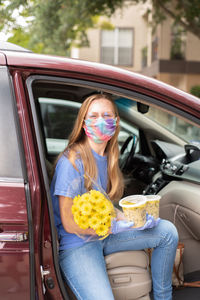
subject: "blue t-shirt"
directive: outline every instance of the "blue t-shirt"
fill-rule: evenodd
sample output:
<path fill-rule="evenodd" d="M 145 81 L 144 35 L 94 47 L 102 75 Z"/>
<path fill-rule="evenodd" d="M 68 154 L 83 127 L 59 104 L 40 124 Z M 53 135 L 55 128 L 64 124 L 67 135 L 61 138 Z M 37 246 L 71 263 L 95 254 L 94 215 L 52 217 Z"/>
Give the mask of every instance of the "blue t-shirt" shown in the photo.
<path fill-rule="evenodd" d="M 75 234 L 70 233 L 66 232 L 62 224 L 60 215 L 59 202 L 58 196 L 63 196 L 73 198 L 78 195 L 81 195 L 86 192 L 84 185 L 84 171 L 82 161 L 79 159 L 76 160 L 76 166 L 79 171 L 76 170 L 68 159 L 64 154 L 58 161 L 56 166 L 54 175 L 52 180 L 50 189 L 53 205 L 55 223 L 57 230 L 59 242 L 59 249 L 62 250 L 80 246 L 85 242 L 83 238 L 79 237 Z M 92 189 L 99 190 L 99 185 L 106 193 L 107 189 L 107 157 L 98 155 L 95 151 L 91 150 L 95 159 L 98 172 L 97 183 L 98 186 L 94 185 Z"/>

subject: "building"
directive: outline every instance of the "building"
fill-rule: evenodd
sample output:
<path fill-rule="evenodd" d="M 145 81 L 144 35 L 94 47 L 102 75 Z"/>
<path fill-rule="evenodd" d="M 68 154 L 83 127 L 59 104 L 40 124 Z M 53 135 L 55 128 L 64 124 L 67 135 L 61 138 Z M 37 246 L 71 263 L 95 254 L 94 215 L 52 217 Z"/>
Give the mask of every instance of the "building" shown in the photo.
<path fill-rule="evenodd" d="M 132 5 L 128 1 L 122 10 L 117 10 L 115 14 L 110 18 L 100 17 L 98 28 L 88 30 L 88 36 L 90 43 L 90 47 L 76 48 L 72 48 L 72 57 L 92 61 L 106 63 L 144 74 L 170 84 L 185 91 L 190 92 L 191 87 L 200 84 L 200 40 L 191 33 L 183 31 L 180 26 L 173 26 L 173 20 L 168 18 L 153 31 L 151 24 L 152 15 L 148 13 L 148 8 L 151 7 L 151 3 Z"/>

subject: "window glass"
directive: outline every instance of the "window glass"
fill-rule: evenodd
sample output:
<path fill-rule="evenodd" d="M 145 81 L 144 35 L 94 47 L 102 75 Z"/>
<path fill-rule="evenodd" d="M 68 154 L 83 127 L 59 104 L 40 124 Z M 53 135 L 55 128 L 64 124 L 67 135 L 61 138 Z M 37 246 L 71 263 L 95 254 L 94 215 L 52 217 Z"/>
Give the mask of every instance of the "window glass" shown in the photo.
<path fill-rule="evenodd" d="M 170 131 L 175 135 L 181 138 L 187 142 L 188 143 L 195 143 L 200 144 L 200 128 L 189 123 L 182 119 L 172 115 L 155 107 L 150 107 L 148 113 L 145 114 L 145 116 L 151 119 L 157 123 L 158 123 Z M 133 105 L 132 109 L 137 109 Z"/>
<path fill-rule="evenodd" d="M 13 101 L 10 89 L 9 78 L 6 69 L 0 67 L 0 139 L 1 143 L 0 152 L 0 177 L 22 178 L 22 171 L 19 150 L 18 140 L 16 132 L 16 126 L 12 101 Z"/>
<path fill-rule="evenodd" d="M 158 59 L 158 39 L 159 38 L 155 37 L 152 42 L 152 62 L 153 62 Z"/>
<path fill-rule="evenodd" d="M 120 132 L 118 137 L 119 149 L 121 149 L 121 148 L 125 142 L 128 138 L 130 136 L 137 136 L 135 137 L 139 138 L 139 132 L 138 128 L 134 126 L 135 125 L 129 123 L 125 120 L 122 117 L 120 120 Z M 131 141 L 128 145 L 127 150 L 128 151 L 132 150 L 131 149 Z M 137 143 L 136 150 L 136 152 L 139 152 L 139 143 Z"/>
<path fill-rule="evenodd" d="M 119 43 L 119 47 L 123 47 L 126 46 L 128 48 L 132 48 L 132 30 L 130 29 L 119 29 L 119 37 L 118 39 Z"/>
<path fill-rule="evenodd" d="M 186 33 L 185 29 L 181 26 L 176 24 L 174 24 L 171 29 L 171 45 L 170 58 L 173 59 L 185 59 L 186 38 Z"/>
<path fill-rule="evenodd" d="M 102 30 L 101 37 L 101 62 L 109 64 L 119 65 L 126 66 L 132 66 L 133 40 L 133 30 L 131 29 L 120 28 L 116 28 L 113 30 Z"/>
<path fill-rule="evenodd" d="M 81 104 L 76 102 L 59 99 L 44 98 L 40 97 L 39 100 L 40 107 L 43 124 L 44 131 L 47 150 L 49 154 L 57 154 L 63 150 L 66 146 L 68 142 L 68 138 L 71 133 L 77 114 Z"/>
<path fill-rule="evenodd" d="M 115 31 L 113 30 L 103 30 L 102 33 L 102 47 L 113 47 L 115 40 Z"/>
<path fill-rule="evenodd" d="M 62 151 L 67 145 L 69 136 L 71 132 L 79 110 L 81 103 L 66 100 L 46 98 L 39 98 L 39 102 L 41 113 L 44 131 L 45 136 L 45 140 L 48 154 L 52 155 L 56 155 Z M 121 116 L 120 123 L 120 131 L 118 140 L 120 149 L 126 140 L 130 135 L 134 135 L 138 136 L 138 129 L 131 124 L 130 124 Z M 119 109 L 120 109 L 120 105 L 116 103 Z"/>

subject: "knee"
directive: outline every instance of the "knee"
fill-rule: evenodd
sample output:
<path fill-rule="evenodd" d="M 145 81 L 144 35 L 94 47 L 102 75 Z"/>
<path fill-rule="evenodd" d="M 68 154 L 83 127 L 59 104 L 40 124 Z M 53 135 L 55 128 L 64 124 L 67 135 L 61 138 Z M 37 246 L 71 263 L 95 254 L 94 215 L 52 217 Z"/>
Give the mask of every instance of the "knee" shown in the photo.
<path fill-rule="evenodd" d="M 178 243 L 179 238 L 177 229 L 176 229 L 175 225 L 171 222 L 167 220 L 161 220 L 160 225 L 161 234 L 165 239 L 165 241 L 167 241 L 172 244 L 176 247 Z"/>

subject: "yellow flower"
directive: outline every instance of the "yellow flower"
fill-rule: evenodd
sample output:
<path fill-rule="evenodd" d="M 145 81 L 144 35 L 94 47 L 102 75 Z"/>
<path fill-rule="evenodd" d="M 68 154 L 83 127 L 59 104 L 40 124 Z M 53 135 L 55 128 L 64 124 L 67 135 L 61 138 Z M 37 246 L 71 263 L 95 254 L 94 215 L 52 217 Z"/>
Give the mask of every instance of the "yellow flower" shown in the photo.
<path fill-rule="evenodd" d="M 80 220 L 81 216 L 80 212 L 78 210 L 78 212 L 73 214 L 75 223 L 78 225 L 79 225 Z"/>
<path fill-rule="evenodd" d="M 75 204 L 79 202 L 80 196 L 80 195 L 76 196 L 75 196 L 73 200 L 74 205 Z"/>
<path fill-rule="evenodd" d="M 109 230 L 113 217 L 115 217 L 115 212 L 113 204 L 105 196 L 105 195 L 100 192 L 95 190 L 91 190 L 91 191 L 80 196 L 80 195 L 76 196 L 73 200 L 73 204 L 71 210 L 74 217 L 75 222 L 80 228 L 84 229 L 91 228 L 95 230 L 96 234 L 104 238 L 109 235 Z"/>
<path fill-rule="evenodd" d="M 99 200 L 101 199 L 102 195 L 99 191 L 93 190 L 91 190 L 90 193 L 90 201 L 94 203 L 95 203 Z"/>
<path fill-rule="evenodd" d="M 80 228 L 85 229 L 89 228 L 89 226 L 88 217 L 86 216 L 81 216 L 80 220 L 79 218 L 79 223 L 78 224 Z"/>
<path fill-rule="evenodd" d="M 100 223 L 103 223 L 101 224 L 105 223 L 105 222 L 107 218 L 108 217 L 104 214 L 98 214 L 97 217 Z"/>
<path fill-rule="evenodd" d="M 99 224 L 99 220 L 96 215 L 94 215 L 90 218 L 89 219 L 89 225 L 92 229 L 96 230 L 98 228 Z"/>
<path fill-rule="evenodd" d="M 107 226 L 102 224 L 102 225 L 99 226 L 96 230 L 96 234 L 100 236 L 103 236 L 107 234 L 108 232 L 108 227 Z"/>
<path fill-rule="evenodd" d="M 85 202 L 81 197 L 78 202 L 76 204 L 81 208 L 85 203 Z"/>
<path fill-rule="evenodd" d="M 81 208 L 81 210 L 82 214 L 87 215 L 91 214 L 92 209 L 92 205 L 88 202 L 87 202 L 83 204 Z"/>
<path fill-rule="evenodd" d="M 107 216 L 107 217 L 104 224 L 109 228 L 111 227 L 111 223 L 112 219 L 111 216 Z"/>
<path fill-rule="evenodd" d="M 89 202 L 90 198 L 90 194 L 89 193 L 85 193 L 81 196 L 82 200 L 83 200 L 87 202 Z"/>
<path fill-rule="evenodd" d="M 97 203 L 95 207 L 96 211 L 98 211 L 100 213 L 109 214 L 113 211 L 113 207 L 112 203 L 111 203 L 106 199 L 107 200 L 102 200 Z"/>
<path fill-rule="evenodd" d="M 102 211 L 105 212 L 107 208 L 106 203 L 104 200 L 100 200 L 97 204 L 96 206 L 96 210 L 98 211 Z"/>
<path fill-rule="evenodd" d="M 79 212 L 79 210 L 78 206 L 74 205 L 72 205 L 71 210 L 73 215 Z"/>

